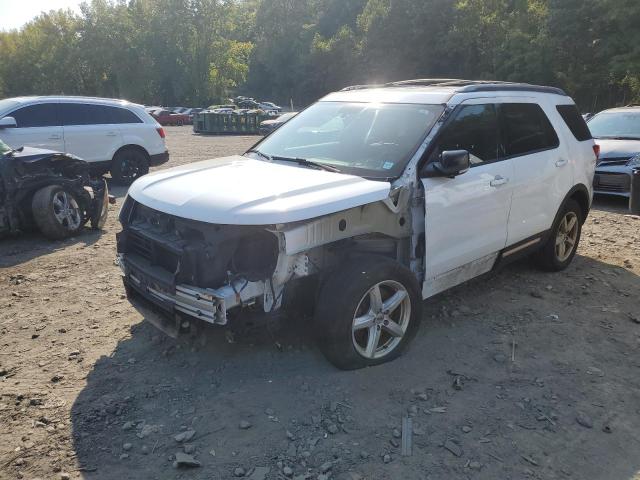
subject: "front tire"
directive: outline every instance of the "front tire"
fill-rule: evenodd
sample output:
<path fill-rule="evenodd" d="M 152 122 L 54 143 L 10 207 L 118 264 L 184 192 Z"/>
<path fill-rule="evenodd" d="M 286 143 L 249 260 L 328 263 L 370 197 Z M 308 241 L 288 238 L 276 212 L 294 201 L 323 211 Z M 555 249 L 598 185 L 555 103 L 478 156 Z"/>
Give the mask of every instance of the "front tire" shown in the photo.
<path fill-rule="evenodd" d="M 382 257 L 362 257 L 345 265 L 328 278 L 319 295 L 315 316 L 315 325 L 320 348 L 328 360 L 338 368 L 348 370 L 381 364 L 397 358 L 405 349 L 417 332 L 422 313 L 422 300 L 417 281 L 413 273 L 395 261 Z"/>
<path fill-rule="evenodd" d="M 546 271 L 556 272 L 566 269 L 572 261 L 576 253 L 581 235 L 581 230 L 584 219 L 584 215 L 580 206 L 575 200 L 569 199 L 562 208 L 557 217 L 551 230 L 551 233 L 546 243 L 534 258 L 539 268 Z"/>
<path fill-rule="evenodd" d="M 116 153 L 112 161 L 111 173 L 115 182 L 122 185 L 129 185 L 142 176 L 148 173 L 149 169 L 149 164 L 147 156 L 141 151 L 133 148 L 129 148 Z"/>
<path fill-rule="evenodd" d="M 40 231 L 48 238 L 54 240 L 58 240 L 79 234 L 85 222 L 83 212 L 74 194 L 59 185 L 51 185 L 38 190 L 34 195 L 32 201 L 32 212 L 34 220 Z"/>

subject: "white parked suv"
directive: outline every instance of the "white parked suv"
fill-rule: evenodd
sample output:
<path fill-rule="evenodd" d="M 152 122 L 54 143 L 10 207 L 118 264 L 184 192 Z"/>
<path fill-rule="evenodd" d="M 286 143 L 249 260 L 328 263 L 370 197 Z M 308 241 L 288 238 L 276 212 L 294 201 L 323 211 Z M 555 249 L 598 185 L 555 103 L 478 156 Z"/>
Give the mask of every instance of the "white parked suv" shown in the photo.
<path fill-rule="evenodd" d="M 522 84 L 443 80 L 416 80 L 369 87 L 353 87 L 325 96 L 244 154 L 186 165 L 145 176 L 134 183 L 119 215 L 123 228 L 118 235 L 118 257 L 129 299 L 154 323 L 172 334 L 205 322 L 224 326 L 249 310 L 272 312 L 297 300 L 310 298 L 319 345 L 332 364 L 347 369 L 374 365 L 393 359 L 403 351 L 419 326 L 423 300 L 517 258 L 533 254 L 541 268 L 554 271 L 566 268 L 573 259 L 591 203 L 596 153 L 592 139 L 577 140 L 574 126 L 586 127 L 572 99 L 559 89 Z"/>
<path fill-rule="evenodd" d="M 142 106 L 119 100 L 84 97 L 54 96 L 42 97 L 20 97 L 0 100 L 0 138 L 12 148 L 27 146 L 69 153 L 91 163 L 94 172 L 100 174 L 110 171 L 114 180 L 127 185 L 148 172 L 149 166 L 158 165 L 168 161 L 169 156 L 165 143 L 165 133 L 161 126 L 146 112 Z"/>

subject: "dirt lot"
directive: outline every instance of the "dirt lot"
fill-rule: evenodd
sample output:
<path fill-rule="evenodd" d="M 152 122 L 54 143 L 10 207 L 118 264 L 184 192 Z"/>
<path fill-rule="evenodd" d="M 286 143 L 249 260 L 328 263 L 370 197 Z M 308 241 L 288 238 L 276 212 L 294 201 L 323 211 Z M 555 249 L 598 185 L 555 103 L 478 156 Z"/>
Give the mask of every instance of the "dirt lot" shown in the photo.
<path fill-rule="evenodd" d="M 172 341 L 157 332 L 127 305 L 114 258 L 117 208 L 113 208 L 105 232 L 89 232 L 67 242 L 51 243 L 35 235 L 0 242 L 0 478 L 173 479 L 362 479 L 596 479 L 619 480 L 640 479 L 640 219 L 624 215 L 622 202 L 598 202 L 586 225 L 579 253 L 570 269 L 561 274 L 541 274 L 524 261 L 429 300 L 420 332 L 408 354 L 391 364 L 354 372 L 337 371 L 323 359 L 306 332 L 304 322 L 286 330 L 260 329 L 233 337 L 215 329 L 201 342 Z M 256 137 L 205 137 L 192 135 L 188 127 L 167 128 L 172 165 L 243 151 Z M 413 422 L 413 455 L 402 457 L 399 448 L 402 417 L 409 415 Z M 176 453 L 185 451 L 194 456 L 201 466 L 187 469 L 173 467 Z M 125 189 L 113 190 L 121 199 Z"/>

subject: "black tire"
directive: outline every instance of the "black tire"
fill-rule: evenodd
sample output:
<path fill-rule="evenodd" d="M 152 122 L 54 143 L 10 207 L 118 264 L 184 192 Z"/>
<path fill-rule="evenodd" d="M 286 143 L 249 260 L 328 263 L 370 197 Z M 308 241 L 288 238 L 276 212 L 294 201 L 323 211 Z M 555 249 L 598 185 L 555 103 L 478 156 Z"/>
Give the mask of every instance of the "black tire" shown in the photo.
<path fill-rule="evenodd" d="M 422 314 L 422 299 L 417 281 L 413 273 L 395 261 L 383 257 L 367 256 L 352 260 L 329 276 L 324 283 L 318 298 L 314 321 L 319 347 L 329 361 L 340 369 L 349 370 L 372 366 L 390 361 L 398 357 L 405 349 L 417 332 Z M 402 286 L 407 294 L 402 304 L 391 313 L 389 319 L 406 318 L 404 333 L 401 337 L 396 338 L 389 334 L 383 324 L 387 320 L 377 319 L 378 324 L 361 330 L 353 331 L 354 322 L 358 310 L 364 308 L 368 313 L 357 315 L 361 318 L 366 315 L 371 315 L 371 305 L 367 306 L 369 290 L 376 285 L 387 282 Z M 373 328 L 379 330 L 380 340 L 380 356 L 376 358 L 367 357 L 356 345 L 365 338 L 357 336 L 366 334 L 367 342 Z M 392 286 L 381 285 L 382 301 L 385 302 L 384 289 L 389 288 L 388 295 L 394 291 Z M 385 354 L 384 341 L 387 336 L 393 342 L 386 348 L 392 348 Z"/>
<path fill-rule="evenodd" d="M 576 253 L 580 239 L 582 225 L 584 221 L 584 214 L 579 204 L 574 199 L 569 199 L 565 203 L 557 215 L 552 228 L 548 239 L 544 246 L 534 255 L 534 261 L 539 268 L 545 271 L 556 272 L 566 269 L 572 261 Z M 566 218 L 576 218 L 575 231 L 575 239 L 569 253 L 564 256 L 559 256 L 556 246 L 556 242 L 559 241 L 559 235 L 562 235 L 563 221 Z"/>
<path fill-rule="evenodd" d="M 184 124 L 183 120 L 178 120 L 177 122 L 177 126 L 183 126 Z"/>
<path fill-rule="evenodd" d="M 32 201 L 32 212 L 34 220 L 40 231 L 48 238 L 54 240 L 58 240 L 70 237 L 78 234 L 82 229 L 85 222 L 84 213 L 75 195 L 60 185 L 51 185 L 38 190 L 34 195 Z M 67 198 L 66 204 L 60 199 Z"/>
<path fill-rule="evenodd" d="M 147 155 L 143 152 L 137 149 L 131 148 L 127 148 L 116 153 L 112 161 L 111 172 L 113 180 L 117 183 L 123 185 L 129 185 L 142 176 L 148 173 L 149 169 L 149 163 Z"/>

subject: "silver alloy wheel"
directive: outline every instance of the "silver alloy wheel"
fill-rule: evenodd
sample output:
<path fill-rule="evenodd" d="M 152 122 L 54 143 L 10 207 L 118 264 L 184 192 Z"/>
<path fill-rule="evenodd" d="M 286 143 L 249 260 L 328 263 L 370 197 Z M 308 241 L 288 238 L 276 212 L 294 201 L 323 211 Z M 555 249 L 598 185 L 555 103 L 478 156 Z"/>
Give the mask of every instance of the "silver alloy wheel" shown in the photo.
<path fill-rule="evenodd" d="M 571 211 L 564 216 L 559 225 L 555 243 L 555 252 L 557 259 L 561 262 L 566 261 L 571 255 L 576 247 L 579 226 L 577 215 Z"/>
<path fill-rule="evenodd" d="M 73 231 L 80 227 L 82 217 L 79 206 L 74 198 L 65 191 L 57 191 L 53 197 L 53 208 L 55 217 L 62 226 L 68 230 Z"/>
<path fill-rule="evenodd" d="M 407 330 L 411 316 L 411 300 L 407 289 L 400 283 L 390 280 L 385 280 L 371 287 L 363 296 L 356 309 L 352 326 L 352 334 L 353 344 L 357 352 L 364 357 L 370 359 L 377 359 L 385 356 L 392 352 L 399 345 Z"/>

